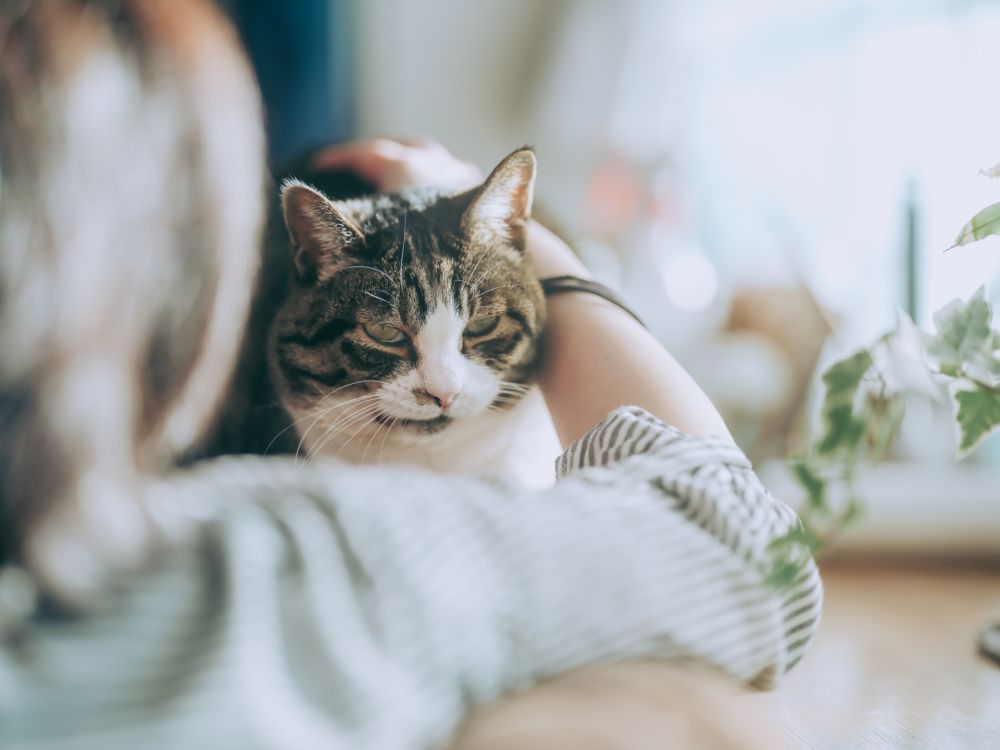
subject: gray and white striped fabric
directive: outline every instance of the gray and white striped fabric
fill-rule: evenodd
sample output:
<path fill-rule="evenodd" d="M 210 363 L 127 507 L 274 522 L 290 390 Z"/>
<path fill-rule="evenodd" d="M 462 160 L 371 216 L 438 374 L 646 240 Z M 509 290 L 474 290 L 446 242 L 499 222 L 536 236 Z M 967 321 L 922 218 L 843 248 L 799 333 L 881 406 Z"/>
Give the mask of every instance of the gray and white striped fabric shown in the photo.
<path fill-rule="evenodd" d="M 821 588 L 815 566 L 807 562 L 793 586 L 779 591 L 766 584 L 767 544 L 797 521 L 792 512 L 764 491 L 743 454 L 729 440 L 693 438 L 668 427 L 638 408 L 620 408 L 558 460 L 559 482 L 550 491 L 526 492 L 474 480 L 390 467 L 361 468 L 254 458 L 223 459 L 163 482 L 151 501 L 168 542 L 146 569 L 123 577 L 82 616 L 66 618 L 39 611 L 4 639 L 0 653 L 0 748 L 280 748 L 374 750 L 430 748 L 444 742 L 470 708 L 556 673 L 592 663 L 647 657 L 711 664 L 746 682 L 767 688 L 800 658 L 819 621 Z"/>

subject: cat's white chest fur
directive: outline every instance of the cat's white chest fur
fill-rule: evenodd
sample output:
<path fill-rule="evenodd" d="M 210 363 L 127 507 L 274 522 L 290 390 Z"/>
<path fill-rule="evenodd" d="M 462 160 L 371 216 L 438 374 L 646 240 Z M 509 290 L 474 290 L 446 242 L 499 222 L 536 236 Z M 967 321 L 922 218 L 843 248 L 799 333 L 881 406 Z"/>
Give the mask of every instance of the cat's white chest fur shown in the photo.
<path fill-rule="evenodd" d="M 351 463 L 376 463 L 417 465 L 444 473 L 469 474 L 517 486 L 536 488 L 550 486 L 555 480 L 555 462 L 561 450 L 553 424 L 540 392 L 534 386 L 511 408 L 503 412 L 490 412 L 456 422 L 439 433 L 431 435 L 409 435 L 405 432 L 384 436 L 375 433 L 374 437 L 347 441 L 323 441 L 324 429 L 310 429 L 303 437 L 302 448 L 311 455 L 329 455 Z"/>
<path fill-rule="evenodd" d="M 537 387 L 531 389 L 516 406 L 504 413 L 489 413 L 453 426 L 442 434 L 441 446 L 428 446 L 418 462 L 435 470 L 451 473 L 471 473 L 497 480 L 530 487 L 549 487 L 555 480 L 555 462 L 560 452 L 560 445 L 548 411 Z"/>

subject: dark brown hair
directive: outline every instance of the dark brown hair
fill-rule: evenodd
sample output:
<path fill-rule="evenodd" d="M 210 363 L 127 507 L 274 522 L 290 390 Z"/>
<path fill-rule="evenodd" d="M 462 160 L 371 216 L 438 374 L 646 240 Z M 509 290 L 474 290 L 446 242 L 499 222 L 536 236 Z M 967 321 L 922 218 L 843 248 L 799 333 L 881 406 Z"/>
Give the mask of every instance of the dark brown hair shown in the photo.
<path fill-rule="evenodd" d="M 256 87 L 229 26 L 211 4 L 197 0 L 36 0 L 0 5 L 0 353 L 0 561 L 26 563 L 58 587 L 71 590 L 104 563 L 137 556 L 148 536 L 141 504 L 143 477 L 160 472 L 203 431 L 224 389 L 238 348 L 255 269 L 264 194 L 262 127 Z"/>

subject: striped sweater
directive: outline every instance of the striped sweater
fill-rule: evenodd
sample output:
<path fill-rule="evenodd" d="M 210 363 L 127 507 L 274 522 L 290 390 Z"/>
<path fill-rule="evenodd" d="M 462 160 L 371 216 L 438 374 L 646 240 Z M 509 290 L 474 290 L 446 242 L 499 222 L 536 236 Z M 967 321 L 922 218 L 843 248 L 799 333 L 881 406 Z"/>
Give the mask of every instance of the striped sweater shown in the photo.
<path fill-rule="evenodd" d="M 240 748 L 408 750 L 441 746 L 470 709 L 549 676 L 587 664 L 648 657 L 713 665 L 745 683 L 769 688 L 800 658 L 818 623 L 822 589 L 814 564 L 806 562 L 793 586 L 779 590 L 767 585 L 767 544 L 797 522 L 793 513 L 764 490 L 741 451 L 726 439 L 702 439 L 683 434 L 634 407 L 613 412 L 560 458 L 555 488 L 528 492 L 463 477 L 446 477 L 399 467 L 296 466 L 289 460 L 242 457 L 217 460 L 158 484 L 149 502 L 169 542 L 142 570 L 122 576 L 83 613 L 68 617 L 42 606 L 6 634 L 0 646 L 0 747 L 112 750 L 119 748 Z"/>

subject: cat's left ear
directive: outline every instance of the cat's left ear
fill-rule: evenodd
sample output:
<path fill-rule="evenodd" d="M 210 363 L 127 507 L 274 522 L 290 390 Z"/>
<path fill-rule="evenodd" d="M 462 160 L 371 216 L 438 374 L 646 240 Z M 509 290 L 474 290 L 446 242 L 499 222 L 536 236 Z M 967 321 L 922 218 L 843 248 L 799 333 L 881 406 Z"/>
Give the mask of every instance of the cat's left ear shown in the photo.
<path fill-rule="evenodd" d="M 512 153 L 500 162 L 476 193 L 462 217 L 462 227 L 470 237 L 486 240 L 499 235 L 518 242 L 522 237 L 524 228 L 530 219 L 534 185 L 537 166 L 536 158 L 531 148 L 524 148 Z"/>
<path fill-rule="evenodd" d="M 343 266 L 351 262 L 352 255 L 365 243 L 362 233 L 355 223 L 320 192 L 303 183 L 292 180 L 283 185 L 281 194 L 283 215 L 292 242 L 293 260 L 296 271 L 300 278 L 309 281 L 323 281 Z"/>

